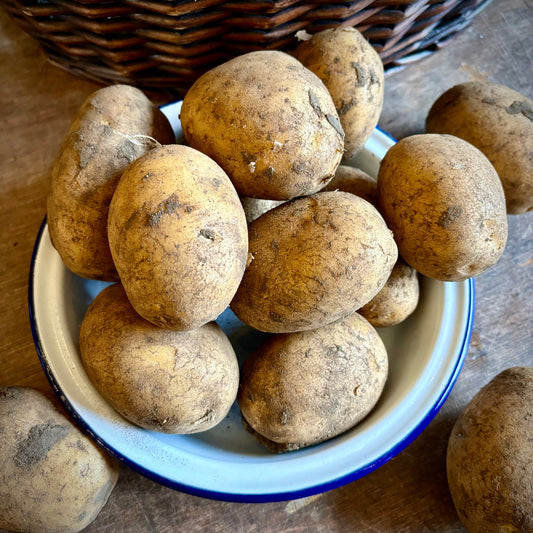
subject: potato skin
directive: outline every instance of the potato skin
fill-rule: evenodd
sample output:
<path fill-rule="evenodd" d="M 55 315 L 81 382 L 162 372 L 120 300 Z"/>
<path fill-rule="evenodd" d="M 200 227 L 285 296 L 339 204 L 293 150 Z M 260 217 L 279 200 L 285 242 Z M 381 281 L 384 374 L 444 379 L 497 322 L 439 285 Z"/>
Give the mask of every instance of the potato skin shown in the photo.
<path fill-rule="evenodd" d="M 533 210 L 533 101 L 520 93 L 506 86 L 489 82 L 474 81 L 456 85 L 441 95 L 431 107 L 426 120 L 426 131 L 434 133 L 445 133 L 457 136 L 471 143 L 483 152 L 494 166 L 501 180 L 505 193 L 508 213 L 513 215 Z"/>
<path fill-rule="evenodd" d="M 207 156 L 187 146 L 169 145 L 153 150 L 130 165 L 121 177 L 109 209 L 109 240 L 113 258 L 123 285 L 133 306 L 140 315 L 158 326 L 179 330 L 192 329 L 216 319 L 229 304 L 241 280 L 246 264 L 248 243 L 246 218 L 238 196 L 228 177 L 220 167 Z"/>
<path fill-rule="evenodd" d="M 249 246 L 250 260 L 238 290 L 230 306 L 242 321 L 259 330 L 274 333 L 285 333 L 316 328 L 340 319 L 354 312 L 368 301 L 383 287 L 397 259 L 397 248 L 391 233 L 381 216 L 371 204 L 351 193 L 327 191 L 287 202 L 265 213 L 249 225 Z"/>
<path fill-rule="evenodd" d="M 75 273 L 86 278 L 114 281 L 118 278 L 109 248 L 107 233 L 107 214 L 110 201 L 121 174 L 128 164 L 154 147 L 158 142 L 163 144 L 175 142 L 175 137 L 169 122 L 163 114 L 139 89 L 125 85 L 113 85 L 98 90 L 89 96 L 80 108 L 61 146 L 52 170 L 50 190 L 47 201 L 47 220 L 51 240 L 66 266 Z"/>
<path fill-rule="evenodd" d="M 241 197 L 241 201 L 246 217 L 247 223 L 250 224 L 254 220 L 263 214 L 267 211 L 279 205 L 285 201 L 279 200 L 269 200 L 257 198 Z"/>
<path fill-rule="evenodd" d="M 400 255 L 411 266 L 426 276 L 444 281 L 460 281 L 477 275 L 493 265 L 503 253 L 507 238 L 507 221 L 503 188 L 496 172 L 486 157 L 474 146 L 454 136 L 435 134 L 420 134 L 404 138 L 390 148 L 382 161 L 378 175 L 378 209 L 393 232 Z"/>
<path fill-rule="evenodd" d="M 81 531 L 93 521 L 104 506 L 115 485 L 119 475 L 118 464 L 108 456 L 89 439 L 39 391 L 25 387 L 0 387 L 0 529 L 40 533 L 71 533 Z"/>
<path fill-rule="evenodd" d="M 382 110 L 384 95 L 384 68 L 381 58 L 372 46 L 358 30 L 352 27 L 342 27 L 327 29 L 314 34 L 311 39 L 303 41 L 297 46 L 294 55 L 323 81 L 333 98 L 345 135 L 345 146 L 344 161 L 351 159 L 360 151 L 376 126 Z"/>
<path fill-rule="evenodd" d="M 109 286 L 99 293 L 86 312 L 80 331 L 80 347 L 83 363 L 90 379 L 104 399 L 126 418 L 136 425 L 158 432 L 188 434 L 207 430 L 219 423 L 227 414 L 236 397 L 239 379 L 239 368 L 235 353 L 227 337 L 216 323 L 211 322 L 193 330 L 180 332 L 159 328 L 142 318 L 134 311 L 120 283 Z"/>
<path fill-rule="evenodd" d="M 212 157 L 229 175 L 241 196 L 275 200 L 284 200 L 316 192 L 332 178 L 343 154 L 344 136 L 332 98 L 319 78 L 294 58 L 284 52 L 264 50 L 246 53 L 212 69 L 201 76 L 185 95 L 180 116 L 185 138 L 188 144 Z"/>
<path fill-rule="evenodd" d="M 405 263 L 403 259 L 399 257 L 387 281 L 382 289 L 376 294 L 373 299 L 357 311 L 375 327 L 388 327 L 396 325 L 402 322 L 414 312 L 418 304 L 419 298 L 419 283 L 418 274 L 416 270 Z"/>
<path fill-rule="evenodd" d="M 356 195 L 364 199 L 374 205 L 377 203 L 377 180 L 362 170 L 358 168 L 343 164 L 341 164 L 337 169 L 334 177 L 326 186 L 323 190 L 327 190 L 331 191 L 338 190 L 348 192 Z"/>
<path fill-rule="evenodd" d="M 495 377 L 477 393 L 458 418 L 449 437 L 446 459 L 448 482 L 453 500 L 461 521 L 470 533 L 533 532 L 533 439 L 533 367 L 514 367 L 505 370 Z"/>
<path fill-rule="evenodd" d="M 245 421 L 263 444 L 278 452 L 292 450 L 327 440 L 348 430 L 360 421 L 371 411 L 382 392 L 388 372 L 388 360 L 385 347 L 376 331 L 363 317 L 355 313 L 344 319 L 314 330 L 285 334 L 272 335 L 244 361 L 238 396 L 238 402 Z"/>

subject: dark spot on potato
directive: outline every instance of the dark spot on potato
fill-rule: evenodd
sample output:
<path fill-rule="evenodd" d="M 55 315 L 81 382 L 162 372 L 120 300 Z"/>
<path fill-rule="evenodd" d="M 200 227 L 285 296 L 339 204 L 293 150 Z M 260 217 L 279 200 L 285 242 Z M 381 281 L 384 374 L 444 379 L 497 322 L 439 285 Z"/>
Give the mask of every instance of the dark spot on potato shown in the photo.
<path fill-rule="evenodd" d="M 506 109 L 507 113 L 513 115 L 517 114 L 521 114 L 529 120 L 533 122 L 533 106 L 529 102 L 525 101 L 515 101 Z"/>
<path fill-rule="evenodd" d="M 482 103 L 490 105 L 494 105 L 496 104 L 496 100 L 492 98 L 488 97 L 486 97 L 482 99 Z"/>
<path fill-rule="evenodd" d="M 310 104 L 313 109 L 317 114 L 317 115 L 322 116 L 323 114 L 320 106 L 320 102 L 319 100 L 312 90 L 309 89 L 308 92 Z"/>
<path fill-rule="evenodd" d="M 463 210 L 461 206 L 451 206 L 443 212 L 439 218 L 438 223 L 439 227 L 447 228 L 456 220 L 462 216 Z"/>
<path fill-rule="evenodd" d="M 145 174 L 142 178 L 142 181 L 145 181 L 150 178 L 153 174 L 149 172 L 150 173 Z"/>
<path fill-rule="evenodd" d="M 199 233 L 201 236 L 207 239 L 214 241 L 216 237 L 215 233 L 210 229 L 201 229 Z"/>
<path fill-rule="evenodd" d="M 268 178 L 269 179 L 273 177 L 275 172 L 273 167 L 270 166 L 266 168 L 263 173 L 264 177 Z"/>
<path fill-rule="evenodd" d="M 349 102 L 345 102 L 344 99 L 341 103 L 341 105 L 337 110 L 339 116 L 342 116 L 349 112 L 349 111 L 356 103 L 355 99 L 351 99 Z"/>
<path fill-rule="evenodd" d="M 304 172 L 305 168 L 305 162 L 301 161 L 294 161 L 294 162 L 292 166 L 293 170 L 298 174 Z"/>
<path fill-rule="evenodd" d="M 271 320 L 274 322 L 282 323 L 283 321 L 282 317 L 277 313 L 273 311 L 272 310 L 269 314 Z"/>
<path fill-rule="evenodd" d="M 16 453 L 13 459 L 15 464 L 19 467 L 24 468 L 29 467 L 45 458 L 54 445 L 66 437 L 69 432 L 68 426 L 63 426 L 49 422 L 48 422 L 31 427 L 27 437 L 18 444 Z"/>
<path fill-rule="evenodd" d="M 284 409 L 280 414 L 280 418 L 279 418 L 281 426 L 282 425 L 286 425 L 290 420 L 290 412 L 286 409 Z"/>
<path fill-rule="evenodd" d="M 345 135 L 338 117 L 330 114 L 326 114 L 326 118 L 329 124 L 333 127 L 340 137 L 344 139 Z"/>
<path fill-rule="evenodd" d="M 379 85 L 380 83 L 380 75 L 379 77 L 373 69 L 371 70 L 370 71 L 370 85 L 377 84 Z"/>
<path fill-rule="evenodd" d="M 361 87 L 365 85 L 367 81 L 367 78 L 366 73 L 363 67 L 356 62 L 352 62 L 351 65 L 354 70 L 355 70 L 356 76 L 355 86 L 357 87 Z"/>
<path fill-rule="evenodd" d="M 335 63 L 339 63 L 341 61 L 340 57 L 336 56 L 333 61 Z"/>
<path fill-rule="evenodd" d="M 163 215 L 168 214 L 176 214 L 179 219 L 180 217 L 177 209 L 182 208 L 185 212 L 189 213 L 193 210 L 193 206 L 180 204 L 176 195 L 172 193 L 172 195 L 162 202 L 156 207 L 158 207 L 156 211 L 152 213 L 148 213 L 146 216 L 146 225 L 153 227 L 158 225 Z"/>
<path fill-rule="evenodd" d="M 23 393 L 22 389 L 18 387 L 4 387 L 0 388 L 0 399 L 17 399 L 21 397 L 22 397 Z"/>
<path fill-rule="evenodd" d="M 212 178 L 212 183 L 216 190 L 217 189 L 219 188 L 221 184 L 221 180 L 217 178 Z"/>
<path fill-rule="evenodd" d="M 241 155 L 245 163 L 247 164 L 258 161 L 257 160 L 257 156 L 253 154 L 251 154 L 247 152 L 241 152 Z"/>

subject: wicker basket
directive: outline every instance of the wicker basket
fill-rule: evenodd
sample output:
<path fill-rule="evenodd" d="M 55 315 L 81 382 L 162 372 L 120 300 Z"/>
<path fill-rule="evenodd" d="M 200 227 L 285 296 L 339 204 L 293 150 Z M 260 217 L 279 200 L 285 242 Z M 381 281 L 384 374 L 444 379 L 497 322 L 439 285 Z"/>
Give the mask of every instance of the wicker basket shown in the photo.
<path fill-rule="evenodd" d="M 296 32 L 303 29 L 310 33 L 337 26 L 355 26 L 362 32 L 379 53 L 388 72 L 401 68 L 410 62 L 431 54 L 469 24 L 475 16 L 491 0 L 417 0 L 413 1 L 363 0 L 349 2 L 281 0 L 56 0 L 1 0 L 3 7 L 29 35 L 38 40 L 50 60 L 71 72 L 100 83 L 127 83 L 149 90 L 164 90 L 167 94 L 180 97 L 201 73 L 238 54 L 257 49 L 277 49 L 289 51 L 297 44 Z"/>

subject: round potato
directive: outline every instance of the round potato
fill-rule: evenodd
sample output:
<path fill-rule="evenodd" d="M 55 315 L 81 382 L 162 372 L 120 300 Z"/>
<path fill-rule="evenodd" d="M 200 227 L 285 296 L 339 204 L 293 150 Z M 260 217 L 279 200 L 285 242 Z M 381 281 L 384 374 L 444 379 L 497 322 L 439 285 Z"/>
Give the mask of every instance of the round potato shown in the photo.
<path fill-rule="evenodd" d="M 192 329 L 216 319 L 229 304 L 242 278 L 246 263 L 248 242 L 246 217 L 239 198 L 229 178 L 219 166 L 207 156 L 187 146 L 171 145 L 158 148 L 138 159 L 123 173 L 112 200 L 109 211 L 109 241 L 114 261 L 122 283 L 134 308 L 142 317 L 158 326 L 178 330 Z"/>
<path fill-rule="evenodd" d="M 468 141 L 482 151 L 494 166 L 502 182 L 506 198 L 508 214 L 518 214 L 533 210 L 533 101 L 516 91 L 506 86 L 489 82 L 476 81 L 459 84 L 446 91 L 435 101 L 428 114 L 426 121 L 426 131 L 434 133 L 445 133 L 454 135 Z"/>
<path fill-rule="evenodd" d="M 204 74 L 194 83 L 185 96 L 180 116 L 185 138 L 188 144 L 212 157 L 228 174 L 241 196 L 278 200 L 283 200 L 316 192 L 332 178 L 343 154 L 344 134 L 331 96 L 320 79 L 297 60 L 284 52 L 267 50 L 246 53 L 212 69 Z"/>
<path fill-rule="evenodd" d="M 533 533 L 533 367 L 514 367 L 505 370 L 495 377 L 477 393 L 458 418 L 449 437 L 446 462 L 449 488 L 460 520 L 470 533 L 498 533 L 502 532 Z"/>
<path fill-rule="evenodd" d="M 389 149 L 381 163 L 378 175 L 378 208 L 394 234 L 400 256 L 411 266 L 426 276 L 444 281 L 459 281 L 478 275 L 496 262 L 503 252 L 507 238 L 507 221 L 504 195 L 501 183 L 493 166 L 479 150 L 467 142 L 454 136 L 435 134 L 421 134 L 404 138 Z"/>
<path fill-rule="evenodd" d="M 362 148 L 376 126 L 382 110 L 384 94 L 384 68 L 381 58 L 372 46 L 358 30 L 352 27 L 338 27 L 317 32 L 308 40 L 302 41 L 295 50 L 295 57 L 318 76 L 325 84 L 333 98 L 345 136 L 345 151 L 343 159 L 348 160 L 355 156 Z"/>
<path fill-rule="evenodd" d="M 386 282 L 397 259 L 397 248 L 391 233 L 380 214 L 370 203 L 352 194 L 339 191 L 326 191 L 287 202 L 265 213 L 249 225 L 249 248 L 250 260 L 238 290 L 230 306 L 242 321 L 263 332 L 285 333 L 316 328 L 340 319 L 354 312 L 376 295 Z"/>
<path fill-rule="evenodd" d="M 80 348 L 83 363 L 90 379 L 103 398 L 128 420 L 141 427 L 159 432 L 186 434 L 204 431 L 218 424 L 227 414 L 236 397 L 239 379 L 239 369 L 236 355 L 228 338 L 216 323 L 212 322 L 190 331 L 174 331 L 158 327 L 143 319 L 135 312 L 121 284 L 113 284 L 100 292 L 87 310 L 80 331 Z"/>
<path fill-rule="evenodd" d="M 373 299 L 357 311 L 375 327 L 387 327 L 399 324 L 414 312 L 418 304 L 419 298 L 419 285 L 418 274 L 416 270 L 405 263 L 400 256 L 384 286 Z"/>
<path fill-rule="evenodd" d="M 264 444 L 274 451 L 283 452 L 318 443 L 340 434 L 353 427 L 369 413 L 381 395 L 388 372 L 388 362 L 386 349 L 376 330 L 362 317 L 355 313 L 345 319 L 314 330 L 294 333 L 272 335 L 245 360 L 242 370 L 242 377 L 238 395 L 238 400 L 245 426 Z"/>
<path fill-rule="evenodd" d="M 146 153 L 159 143 L 166 144 L 175 142 L 175 137 L 169 122 L 163 114 L 139 89 L 125 85 L 113 85 L 98 90 L 88 97 L 77 113 L 62 144 L 52 170 L 51 184 L 47 202 L 47 221 L 51 240 L 66 266 L 75 273 L 86 278 L 116 281 L 118 277 L 108 244 L 107 227 L 108 207 L 121 174 L 132 161 Z"/>
<path fill-rule="evenodd" d="M 12 531 L 35 533 L 73 533 L 85 529 L 97 516 L 106 503 L 117 481 L 119 473 L 118 464 L 89 439 L 39 391 L 29 387 L 0 387 L 0 528 Z"/>
<path fill-rule="evenodd" d="M 338 168 L 333 179 L 328 183 L 324 189 L 332 191 L 337 190 L 348 192 L 356 195 L 375 205 L 377 200 L 377 180 L 359 168 L 341 164 Z"/>

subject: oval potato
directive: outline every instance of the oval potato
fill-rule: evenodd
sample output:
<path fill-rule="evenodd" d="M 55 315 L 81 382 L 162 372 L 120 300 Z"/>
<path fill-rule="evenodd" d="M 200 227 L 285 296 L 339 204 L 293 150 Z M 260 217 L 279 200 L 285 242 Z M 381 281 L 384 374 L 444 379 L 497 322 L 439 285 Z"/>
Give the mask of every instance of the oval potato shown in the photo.
<path fill-rule="evenodd" d="M 238 400 L 245 426 L 264 444 L 272 450 L 280 452 L 296 449 L 318 443 L 340 434 L 353 427 L 369 413 L 381 395 L 388 374 L 388 360 L 385 346 L 376 331 L 363 317 L 355 313 L 344 319 L 317 329 L 294 333 L 272 335 L 257 348 L 244 362 Z"/>
<path fill-rule="evenodd" d="M 158 432 L 188 434 L 207 430 L 219 423 L 227 414 L 236 397 L 239 379 L 239 369 L 236 355 L 228 338 L 214 321 L 193 330 L 185 331 L 173 331 L 155 326 L 138 315 L 129 302 L 121 284 L 113 284 L 100 292 L 87 310 L 80 331 L 80 347 L 83 364 L 90 379 L 103 398 L 127 419 L 138 426 Z"/>
<path fill-rule="evenodd" d="M 461 521 L 470 533 L 533 532 L 533 367 L 513 367 L 502 371 L 478 392 L 459 416 L 449 437 L 446 460 L 448 482 L 453 501 Z"/>
<path fill-rule="evenodd" d="M 116 484 L 119 474 L 118 464 L 87 437 L 40 391 L 25 387 L 0 387 L 0 529 L 34 533 L 74 533 L 84 529 L 93 522 L 106 503 Z"/>
<path fill-rule="evenodd" d="M 375 327 L 388 327 L 396 325 L 407 319 L 415 310 L 418 304 L 420 292 L 418 274 L 416 270 L 405 263 L 405 262 L 400 256 L 393 268 L 390 276 L 382 289 L 370 301 L 357 311 Z"/>
<path fill-rule="evenodd" d="M 411 266 L 426 276 L 444 281 L 459 281 L 478 275 L 496 262 L 503 252 L 507 238 L 507 221 L 503 189 L 495 169 L 488 160 L 477 148 L 463 140 L 453 136 L 436 134 L 420 134 L 404 138 L 389 149 L 381 163 L 378 175 L 378 208 L 394 234 L 400 256 Z"/>
<path fill-rule="evenodd" d="M 468 141 L 484 153 L 494 166 L 502 182 L 506 198 L 508 214 L 518 214 L 533 210 L 533 101 L 520 93 L 506 86 L 489 82 L 476 81 L 459 84 L 446 91 L 435 101 L 428 114 L 426 121 L 426 130 L 431 133 L 445 133 L 454 135 Z"/>
<path fill-rule="evenodd" d="M 284 52 L 264 50 L 246 53 L 216 67 L 199 77 L 185 95 L 180 116 L 185 138 L 188 144 L 212 157 L 228 174 L 241 196 L 275 200 L 284 200 L 317 192 L 332 178 L 343 154 L 344 134 L 331 96 L 320 79 L 297 60 Z"/>
<path fill-rule="evenodd" d="M 358 30 L 352 27 L 338 27 L 324 30 L 313 34 L 311 38 L 303 41 L 297 46 L 294 55 L 323 81 L 333 98 L 345 136 L 345 146 L 344 161 L 351 159 L 361 150 L 376 126 L 382 110 L 384 95 L 384 68 L 381 58 L 373 47 Z"/>
<path fill-rule="evenodd" d="M 47 222 L 51 240 L 66 266 L 75 273 L 86 278 L 116 281 L 118 277 L 108 244 L 107 227 L 108 208 L 115 188 L 122 173 L 130 163 L 150 150 L 159 143 L 166 144 L 175 142 L 175 137 L 169 122 L 163 114 L 139 89 L 125 85 L 113 85 L 98 90 L 89 96 L 80 108 L 61 146 L 52 170 L 50 189 L 47 201 Z"/>
<path fill-rule="evenodd" d="M 241 280 L 246 264 L 248 242 L 246 218 L 240 200 L 229 178 L 219 166 L 207 156 L 190 147 L 179 145 L 170 145 L 155 149 L 137 160 L 123 173 L 112 200 L 109 211 L 109 240 L 113 258 L 122 283 L 133 306 L 142 317 L 158 326 L 177 330 L 192 329 L 216 319 L 229 304 Z"/>
<path fill-rule="evenodd" d="M 397 248 L 391 233 L 380 214 L 370 203 L 352 194 L 339 191 L 326 191 L 287 202 L 265 213 L 249 225 L 249 246 L 250 260 L 240 285 L 230 306 L 242 321 L 258 330 L 275 333 L 284 333 L 316 328 L 340 319 L 354 312 L 369 301 L 383 287 L 397 259 Z"/>

